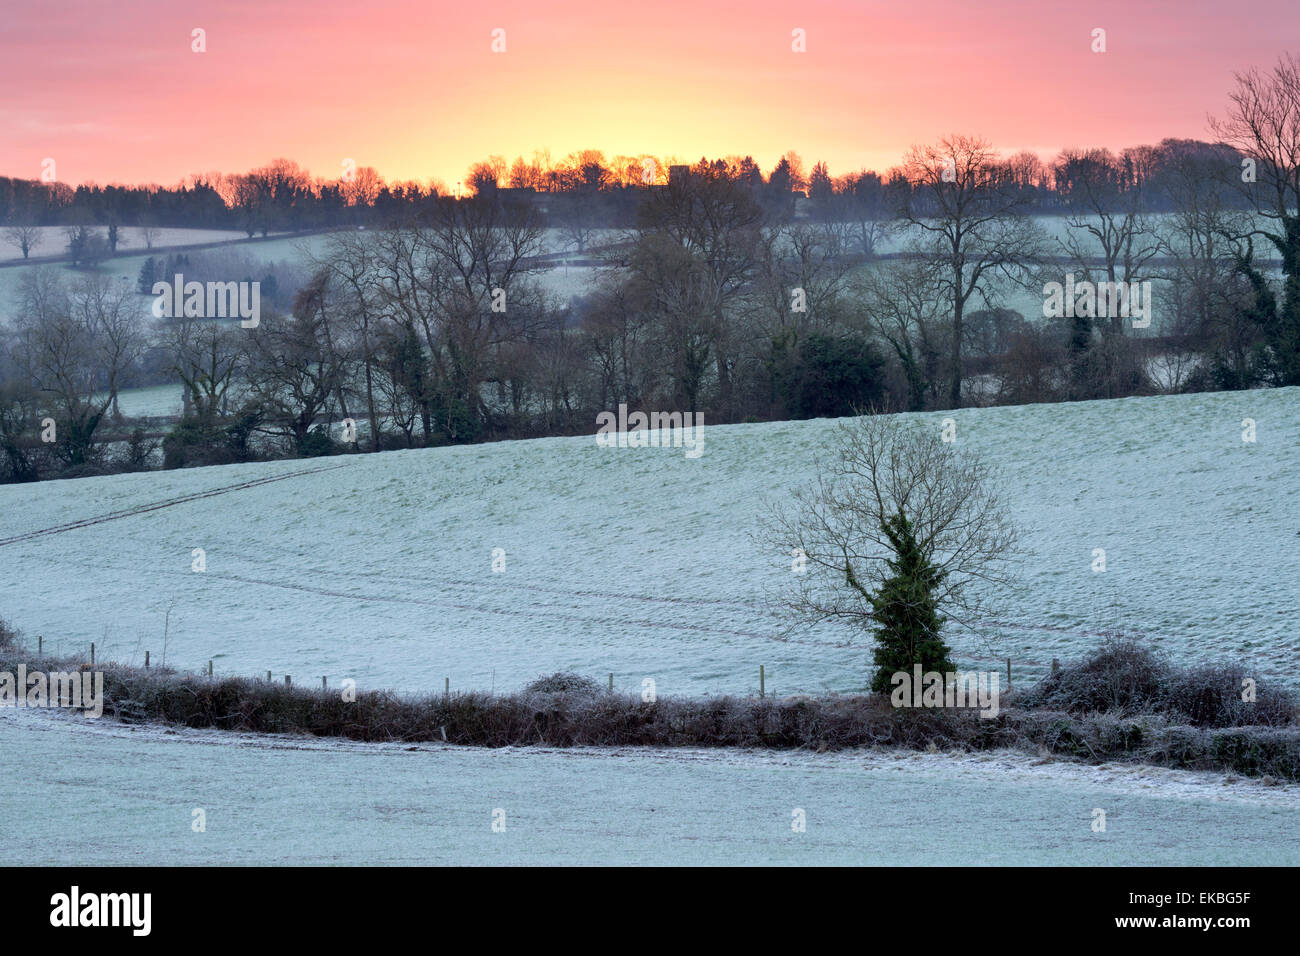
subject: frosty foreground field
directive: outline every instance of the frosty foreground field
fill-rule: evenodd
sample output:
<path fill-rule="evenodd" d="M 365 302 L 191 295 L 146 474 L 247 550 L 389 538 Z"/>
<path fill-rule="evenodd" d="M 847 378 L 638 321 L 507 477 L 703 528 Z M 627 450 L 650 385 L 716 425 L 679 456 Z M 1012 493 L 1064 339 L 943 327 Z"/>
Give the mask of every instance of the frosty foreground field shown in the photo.
<path fill-rule="evenodd" d="M 765 552 L 751 538 L 767 499 L 815 479 L 815 454 L 833 435 L 833 421 L 706 427 L 703 455 L 689 460 L 680 448 L 600 448 L 591 436 L 0 486 L 0 614 L 59 653 L 98 644 L 99 659 L 136 663 L 163 657 L 164 617 L 170 606 L 167 663 L 247 676 L 290 673 L 298 683 L 354 677 L 360 686 L 431 692 L 449 676 L 452 689 L 516 689 L 540 674 L 571 668 L 638 692 L 644 677 L 654 677 L 659 694 L 754 693 L 761 662 L 776 693 L 850 691 L 864 685 L 869 648 L 830 627 L 782 641 L 763 601 L 791 574 L 789 557 Z M 1294 687 L 1300 650 L 1300 532 L 1293 506 L 1300 489 L 1300 389 L 1274 390 L 956 411 L 958 444 L 985 453 L 1005 470 L 1005 497 L 1027 533 L 1022 590 L 1001 596 L 1001 611 L 978 633 L 950 632 L 960 664 L 994 666 L 1010 655 L 1018 678 L 1034 676 L 1052 659 L 1088 652 L 1110 628 L 1146 636 L 1184 665 L 1212 658 L 1239 660 Z M 30 538 L 21 535 L 125 510 L 132 514 Z M 1240 440 L 1244 418 L 1257 422 L 1257 443 Z M 938 432 L 945 412 L 911 417 Z M 1095 548 L 1106 550 L 1106 573 L 1091 571 Z M 492 573 L 494 548 L 506 552 L 505 573 Z M 191 571 L 195 548 L 206 554 L 206 572 Z"/>
<path fill-rule="evenodd" d="M 723 751 L 486 749 L 342 743 L 301 738 L 136 727 L 0 709 L 0 746 L 12 775 L 25 784 L 0 791 L 1 864 L 748 864 L 833 864 L 1300 865 L 1300 785 L 1267 786 L 1218 774 L 1113 765 L 1033 764 L 1033 757 L 1003 752 L 966 757 L 895 752 L 765 753 Z M 1092 809 L 1106 810 L 1107 832 L 1092 832 Z M 791 830 L 794 808 L 806 811 L 806 833 Z M 191 830 L 194 808 L 206 813 L 206 833 Z M 492 832 L 493 810 L 505 810 L 505 833 Z"/>

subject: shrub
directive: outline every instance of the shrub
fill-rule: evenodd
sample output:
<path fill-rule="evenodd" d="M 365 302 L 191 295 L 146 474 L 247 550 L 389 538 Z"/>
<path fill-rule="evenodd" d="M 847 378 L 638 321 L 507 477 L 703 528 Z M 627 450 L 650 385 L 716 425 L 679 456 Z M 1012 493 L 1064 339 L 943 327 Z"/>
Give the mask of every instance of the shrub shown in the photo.
<path fill-rule="evenodd" d="M 1248 674 L 1245 667 L 1239 664 L 1212 664 L 1185 671 L 1176 671 L 1170 677 L 1167 690 L 1165 711 L 1174 719 L 1200 727 L 1234 727 L 1246 725 L 1280 726 L 1291 723 L 1296 705 L 1292 695 L 1269 684 L 1256 681 L 1254 702 L 1243 701 L 1242 694 Z"/>
<path fill-rule="evenodd" d="M 1097 653 L 1044 679 L 1017 697 L 1017 706 L 1064 711 L 1073 715 L 1106 714 L 1117 716 L 1160 715 L 1172 722 L 1197 727 L 1283 726 L 1293 723 L 1297 704 L 1291 692 L 1257 680 L 1253 703 L 1241 699 L 1247 671 L 1243 665 L 1218 663 L 1190 669 L 1176 668 L 1150 650 L 1129 639 L 1107 642 Z"/>
<path fill-rule="evenodd" d="M 264 420 L 264 410 L 253 404 L 245 404 L 232 415 L 222 418 L 207 418 L 191 415 L 178 421 L 163 439 L 164 469 L 226 464 L 249 461 L 255 456 L 250 446 L 251 437 Z"/>
<path fill-rule="evenodd" d="M 348 703 L 337 692 L 237 678 L 216 679 L 108 664 L 103 666 L 105 715 L 124 721 L 154 720 L 181 726 L 251 732 L 298 733 L 363 741 L 433 741 L 470 746 L 655 746 L 800 748 L 817 751 L 880 746 L 922 750 L 980 751 L 1008 747 L 1094 762 L 1115 760 L 1183 768 L 1231 770 L 1245 775 L 1300 780 L 1300 726 L 1250 726 L 1214 728 L 1177 724 L 1159 715 L 1131 718 L 1109 714 L 1074 715 L 1058 710 L 1005 709 L 991 719 L 970 710 L 893 708 L 880 694 L 788 699 L 729 697 L 642 701 L 639 696 L 602 693 L 596 682 L 575 673 L 554 674 L 530 683 L 523 693 L 404 696 L 367 690 Z M 18 650 L 12 629 L 0 621 L 0 671 L 13 670 L 27 655 Z M 40 663 L 45 670 L 85 668 L 84 661 L 46 659 Z"/>
<path fill-rule="evenodd" d="M 297 442 L 296 452 L 299 457 L 320 457 L 336 454 L 343 450 L 344 446 L 334 441 L 324 426 L 317 426 L 310 431 Z"/>
<path fill-rule="evenodd" d="M 599 694 L 601 689 L 597 682 L 585 676 L 571 672 L 559 672 L 535 680 L 525 687 L 525 694 L 559 694 L 583 696 L 594 696 Z"/>
<path fill-rule="evenodd" d="M 1151 712 L 1152 705 L 1163 698 L 1169 668 L 1154 652 L 1131 640 L 1110 640 L 1091 656 L 1072 666 L 1067 666 L 1039 682 L 1020 699 L 1020 706 L 1061 710 L 1072 714 L 1091 713 L 1110 713 L 1130 715 Z"/>

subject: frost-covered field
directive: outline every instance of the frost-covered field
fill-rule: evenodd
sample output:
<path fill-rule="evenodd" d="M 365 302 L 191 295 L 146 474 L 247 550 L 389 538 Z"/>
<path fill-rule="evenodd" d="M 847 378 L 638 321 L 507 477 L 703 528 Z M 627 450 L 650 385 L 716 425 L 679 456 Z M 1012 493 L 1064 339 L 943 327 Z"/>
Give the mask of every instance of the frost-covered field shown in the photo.
<path fill-rule="evenodd" d="M 694 750 L 485 749 L 371 744 L 140 727 L 0 709 L 0 744 L 10 776 L 24 785 L 0 788 L 0 864 L 607 864 L 715 864 L 1300 865 L 1300 785 L 1269 786 L 1216 774 L 1115 765 L 1045 764 L 1009 751 L 971 756 L 867 751 L 826 755 Z M 1093 810 L 1106 812 L 1106 832 L 1092 832 Z M 206 814 L 206 833 L 191 830 L 196 807 Z M 791 828 L 796 807 L 805 811 L 806 832 Z M 493 811 L 504 811 L 505 832 L 492 832 Z"/>
<path fill-rule="evenodd" d="M 247 234 L 241 231 L 168 227 L 157 229 L 152 241 L 152 248 L 163 248 L 243 239 Z M 65 254 L 67 247 L 66 226 L 45 226 L 39 228 L 39 237 L 30 250 L 30 255 L 36 257 Z M 140 229 L 132 226 L 124 226 L 119 229 L 119 251 L 139 252 L 142 256 L 151 250 Z M 21 261 L 22 255 L 19 247 L 7 239 L 0 240 L 0 262 Z M 106 226 L 91 225 L 92 230 L 102 237 L 107 237 Z"/>
<path fill-rule="evenodd" d="M 531 278 L 561 306 L 592 292 L 605 269 L 587 264 L 600 258 L 602 249 L 631 238 L 630 230 L 604 228 L 592 231 L 583 254 L 578 254 L 576 241 L 567 230 L 552 227 L 542 230 L 537 250 L 539 255 L 569 254 L 535 271 Z M 327 253 L 329 237 L 321 234 L 287 235 L 245 243 L 246 233 L 196 229 L 164 229 L 155 247 L 234 241 L 231 249 L 256 261 L 306 265 Z M 1043 319 L 1044 294 L 1033 283 L 1028 288 L 1006 279 L 994 279 L 988 283 L 989 302 L 977 299 L 970 309 L 993 307 L 1014 309 L 1031 323 Z M 1043 235 L 1047 256 L 1068 255 L 1067 240 L 1072 240 L 1083 254 L 1101 255 L 1101 244 L 1084 230 L 1072 229 L 1064 216 L 1046 215 L 1033 218 Z M 135 227 L 123 227 L 121 250 L 127 254 L 102 263 L 99 271 L 133 285 L 149 252 Z M 0 318 L 16 309 L 22 277 L 36 266 L 16 266 L 0 270 Z M 907 251 L 921 235 L 920 228 L 895 226 L 879 238 L 875 252 L 885 255 Z M 1169 317 L 1172 298 L 1167 280 L 1153 279 L 1151 288 L 1152 330 L 1159 332 Z M 61 254 L 67 246 L 62 227 L 44 227 L 42 244 L 33 255 Z M 1151 216 L 1153 229 L 1168 230 L 1173 219 L 1164 213 Z M 1066 273 L 1080 271 L 1062 264 L 1044 274 L 1062 282 Z M 143 295 L 139 298 L 142 321 L 150 321 L 148 310 L 153 300 Z M 16 251 L 6 260 L 6 247 L 0 242 L 0 263 L 12 263 L 21 258 Z M 895 268 L 894 260 L 883 260 L 856 273 L 872 268 Z M 47 266 L 71 275 L 77 274 L 69 266 Z M 1272 248 L 1265 248 L 1261 255 L 1272 256 Z"/>
<path fill-rule="evenodd" d="M 181 416 L 183 409 L 183 388 L 179 385 L 157 385 L 120 390 L 118 394 L 118 402 L 122 414 L 127 417 L 152 417 Z"/>
<path fill-rule="evenodd" d="M 780 640 L 763 600 L 789 576 L 789 558 L 765 551 L 751 539 L 765 500 L 813 480 L 815 454 L 833 433 L 834 422 L 813 421 L 706 428 L 703 454 L 688 460 L 681 448 L 598 448 L 593 438 L 565 438 L 0 487 L 0 615 L 64 652 L 96 642 L 99 659 L 161 660 L 168 609 L 167 663 L 197 669 L 213 659 L 218 673 L 293 675 L 297 683 L 354 677 L 360 686 L 411 689 L 515 689 L 541 673 L 573 668 L 631 691 L 652 677 L 660 694 L 756 691 L 760 663 L 775 693 L 850 691 L 864 685 L 869 651 L 865 640 L 832 628 Z M 997 666 L 1009 655 L 1018 680 L 1093 647 L 1112 628 L 1146 636 L 1184 664 L 1214 658 L 1238 659 L 1295 687 L 1300 645 L 1300 528 L 1294 506 L 1300 486 L 1300 389 L 956 411 L 958 443 L 986 454 L 1005 469 L 1004 492 L 1025 529 L 1023 588 L 1005 596 L 980 633 L 950 633 L 960 663 Z M 203 497 L 4 544 L 26 533 L 211 492 Z M 1241 441 L 1244 418 L 1257 421 L 1257 443 Z M 1095 548 L 1106 550 L 1106 573 L 1091 571 Z M 937 432 L 944 413 L 911 417 Z M 206 572 L 192 572 L 192 551 L 205 550 Z M 505 550 L 505 571 L 491 570 L 496 548 Z"/>

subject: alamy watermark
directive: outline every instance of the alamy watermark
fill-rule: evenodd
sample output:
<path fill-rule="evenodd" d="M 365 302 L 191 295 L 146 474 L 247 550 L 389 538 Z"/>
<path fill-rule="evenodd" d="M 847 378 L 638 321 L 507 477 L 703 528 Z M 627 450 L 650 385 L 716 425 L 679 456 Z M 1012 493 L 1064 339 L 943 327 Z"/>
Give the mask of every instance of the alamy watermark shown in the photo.
<path fill-rule="evenodd" d="M 78 885 L 73 885 L 68 893 L 56 893 L 51 898 L 50 925 L 57 928 L 98 927 L 116 927 L 129 928 L 136 937 L 149 936 L 151 931 L 151 893 L 82 893 Z"/>
<path fill-rule="evenodd" d="M 240 318 L 242 328 L 256 328 L 260 322 L 260 282 L 222 282 L 210 281 L 206 283 L 195 281 L 185 282 L 182 274 L 177 273 L 171 282 L 161 281 L 154 283 L 151 293 L 156 297 L 152 307 L 152 314 L 157 318 Z"/>
<path fill-rule="evenodd" d="M 995 718 L 999 712 L 999 672 L 923 672 L 918 662 L 911 673 L 900 671 L 891 675 L 891 704 L 895 707 L 952 708 L 979 707 L 981 718 Z"/>
<path fill-rule="evenodd" d="M 673 447 L 686 449 L 685 458 L 698 459 L 703 451 L 703 414 L 698 412 L 629 412 L 626 403 L 620 403 L 617 415 L 609 410 L 598 414 L 596 420 L 598 427 L 596 438 L 599 447 L 639 448 L 644 447 Z"/>
<path fill-rule="evenodd" d="M 1048 282 L 1043 287 L 1044 300 L 1043 313 L 1044 318 L 1081 317 L 1106 318 L 1133 318 L 1132 326 L 1136 329 L 1148 328 L 1151 323 L 1152 294 L 1150 281 L 1135 282 L 1093 282 L 1086 280 L 1076 283 L 1074 273 L 1066 275 L 1066 283 Z"/>
<path fill-rule="evenodd" d="M 96 719 L 102 716 L 104 700 L 103 691 L 103 672 L 76 671 L 68 672 L 61 671 L 55 672 L 28 671 L 25 664 L 19 664 L 17 674 L 0 670 L 0 707 L 33 708 L 65 708 L 82 710 L 88 719 Z"/>

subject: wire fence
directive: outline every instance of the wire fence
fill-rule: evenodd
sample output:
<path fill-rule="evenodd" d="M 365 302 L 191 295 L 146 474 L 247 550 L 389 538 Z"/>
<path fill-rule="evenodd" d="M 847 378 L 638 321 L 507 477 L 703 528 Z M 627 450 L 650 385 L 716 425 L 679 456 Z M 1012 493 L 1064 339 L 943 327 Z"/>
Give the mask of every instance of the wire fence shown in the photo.
<path fill-rule="evenodd" d="M 355 678 L 349 675 L 312 674 L 294 685 L 292 674 L 268 669 L 253 675 L 216 669 L 215 659 L 208 659 L 206 667 L 197 672 L 182 668 L 181 673 L 210 680 L 247 679 L 314 689 L 318 680 L 320 690 L 345 689 L 356 690 Z M 149 670 L 163 669 L 167 667 L 165 659 L 154 658 L 151 649 L 145 649 L 140 663 L 141 640 L 132 645 L 124 642 L 76 642 L 66 657 L 79 658 L 92 668 L 106 664 L 123 665 L 111 656 L 114 650 L 130 650 L 131 654 L 124 666 Z M 1054 671 L 1060 666 L 1058 657 L 1046 662 L 1014 657 L 995 657 L 965 654 L 960 657 L 961 661 L 995 664 L 997 673 L 1006 672 L 1009 687 L 1015 672 L 1036 676 L 1046 671 Z M 616 672 L 603 672 L 609 691 L 643 692 L 646 679 L 654 682 L 656 678 L 633 678 L 634 686 L 616 685 Z M 776 696 L 770 692 L 772 674 L 765 663 L 756 665 L 757 689 L 758 696 Z M 62 659 L 62 642 L 51 642 L 48 649 L 43 636 L 38 635 L 34 649 L 42 659 L 48 651 L 55 659 Z M 442 692 L 448 697 L 464 692 L 459 688 L 451 688 L 451 676 L 444 676 Z M 495 671 L 491 671 L 490 693 L 495 694 Z M 753 696 L 755 685 L 750 684 L 743 693 Z M 469 689 L 470 693 L 483 693 L 482 686 Z"/>

